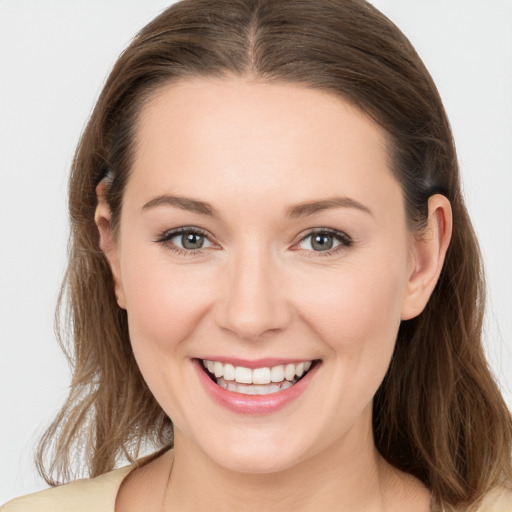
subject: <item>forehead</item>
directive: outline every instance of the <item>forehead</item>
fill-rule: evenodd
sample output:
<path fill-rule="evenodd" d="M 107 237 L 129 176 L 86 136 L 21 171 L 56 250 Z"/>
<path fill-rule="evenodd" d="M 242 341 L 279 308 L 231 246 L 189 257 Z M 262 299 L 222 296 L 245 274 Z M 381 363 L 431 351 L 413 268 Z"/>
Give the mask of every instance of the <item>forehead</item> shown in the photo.
<path fill-rule="evenodd" d="M 136 132 L 135 158 L 130 181 L 143 194 L 150 195 L 159 192 L 186 194 L 203 192 L 214 194 L 219 201 L 229 196 L 247 198 L 257 196 L 261 199 L 300 202 L 317 195 L 324 197 L 331 193 L 360 194 L 362 188 L 372 185 L 382 192 L 389 185 L 398 186 L 388 168 L 386 136 L 382 129 L 357 108 L 333 94 L 293 84 L 272 84 L 248 81 L 242 78 L 207 79 L 203 78 L 173 84 L 158 90 L 142 109 Z"/>

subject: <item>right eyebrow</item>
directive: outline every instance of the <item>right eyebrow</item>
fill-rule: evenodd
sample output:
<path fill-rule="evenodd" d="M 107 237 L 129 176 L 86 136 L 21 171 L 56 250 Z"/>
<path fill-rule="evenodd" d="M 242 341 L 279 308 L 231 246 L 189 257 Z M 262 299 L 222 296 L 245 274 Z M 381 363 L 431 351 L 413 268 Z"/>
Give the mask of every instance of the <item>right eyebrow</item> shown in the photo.
<path fill-rule="evenodd" d="M 161 206 L 169 206 L 213 217 L 218 217 L 217 211 L 208 203 L 187 197 L 164 194 L 156 197 L 152 199 L 143 205 L 142 211 L 146 211 Z"/>

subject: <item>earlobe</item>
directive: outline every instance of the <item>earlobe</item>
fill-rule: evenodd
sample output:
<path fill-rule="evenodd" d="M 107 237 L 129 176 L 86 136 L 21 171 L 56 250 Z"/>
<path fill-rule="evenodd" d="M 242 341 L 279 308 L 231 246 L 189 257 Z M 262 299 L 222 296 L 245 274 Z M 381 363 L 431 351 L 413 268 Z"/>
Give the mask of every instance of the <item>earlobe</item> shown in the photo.
<path fill-rule="evenodd" d="M 440 275 L 452 234 L 452 212 L 450 202 L 445 196 L 437 194 L 430 197 L 428 203 L 428 223 L 423 233 L 414 239 L 412 250 L 412 268 L 403 302 L 401 319 L 406 320 L 416 317 L 423 311 L 435 287 Z"/>
<path fill-rule="evenodd" d="M 107 260 L 111 270 L 114 282 L 116 298 L 119 306 L 126 310 L 124 292 L 122 283 L 118 253 L 113 233 L 111 227 L 111 210 L 106 198 L 107 184 L 104 179 L 96 186 L 96 193 L 98 203 L 95 212 L 94 220 L 99 232 L 99 245 Z"/>

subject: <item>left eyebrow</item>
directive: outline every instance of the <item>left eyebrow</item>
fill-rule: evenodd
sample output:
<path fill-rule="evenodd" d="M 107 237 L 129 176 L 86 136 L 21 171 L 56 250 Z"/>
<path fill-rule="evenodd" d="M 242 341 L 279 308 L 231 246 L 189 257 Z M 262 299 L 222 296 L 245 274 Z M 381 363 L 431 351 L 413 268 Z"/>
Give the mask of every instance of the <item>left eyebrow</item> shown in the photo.
<path fill-rule="evenodd" d="M 298 218 L 308 216 L 324 210 L 336 208 L 354 208 L 373 216 L 374 216 L 370 209 L 354 199 L 347 197 L 335 197 L 321 200 L 309 201 L 292 206 L 287 209 L 286 216 L 290 218 Z"/>

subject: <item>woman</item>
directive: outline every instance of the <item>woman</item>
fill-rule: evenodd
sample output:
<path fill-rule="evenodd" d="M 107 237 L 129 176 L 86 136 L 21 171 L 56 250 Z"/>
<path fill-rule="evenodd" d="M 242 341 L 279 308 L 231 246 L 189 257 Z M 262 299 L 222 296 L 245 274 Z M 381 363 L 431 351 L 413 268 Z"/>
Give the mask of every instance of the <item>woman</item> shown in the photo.
<path fill-rule="evenodd" d="M 507 510 L 511 508 L 511 423 L 509 414 L 487 368 L 480 341 L 483 290 L 478 249 L 461 195 L 455 154 L 447 119 L 433 82 L 406 38 L 376 10 L 362 1 L 189 1 L 176 4 L 148 25 L 121 56 L 107 82 L 76 152 L 69 195 L 73 238 L 66 284 L 72 311 L 75 371 L 69 400 L 41 443 L 40 468 L 50 483 L 69 480 L 73 456 L 81 449 L 92 478 L 12 502 L 5 510 L 69 509 L 100 510 L 274 510 Z M 138 460 L 141 448 L 148 442 L 162 449 L 147 459 Z M 134 464 L 109 474 L 123 454 Z M 44 455 L 53 449 L 50 467 L 43 466 Z"/>

